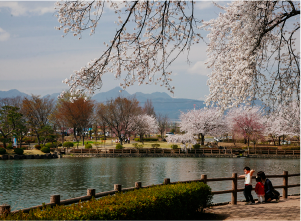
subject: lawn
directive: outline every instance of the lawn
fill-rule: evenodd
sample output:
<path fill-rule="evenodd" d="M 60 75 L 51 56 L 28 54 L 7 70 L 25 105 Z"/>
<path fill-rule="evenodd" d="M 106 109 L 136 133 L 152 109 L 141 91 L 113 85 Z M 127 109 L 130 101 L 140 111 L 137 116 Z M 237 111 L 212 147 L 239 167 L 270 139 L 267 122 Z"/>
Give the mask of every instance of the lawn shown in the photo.
<path fill-rule="evenodd" d="M 161 142 L 160 141 L 156 142 L 144 142 L 143 148 L 152 148 L 151 144 L 160 144 L 160 145 L 159 149 L 160 148 L 166 149 L 171 148 L 172 143 L 165 142 Z M 122 145 L 126 148 L 134 148 L 133 144 L 132 146 L 132 141 L 130 144 L 124 144 Z M 178 143 L 176 144 L 179 145 L 180 148 L 180 143 Z M 140 141 L 139 144 L 142 144 Z"/>

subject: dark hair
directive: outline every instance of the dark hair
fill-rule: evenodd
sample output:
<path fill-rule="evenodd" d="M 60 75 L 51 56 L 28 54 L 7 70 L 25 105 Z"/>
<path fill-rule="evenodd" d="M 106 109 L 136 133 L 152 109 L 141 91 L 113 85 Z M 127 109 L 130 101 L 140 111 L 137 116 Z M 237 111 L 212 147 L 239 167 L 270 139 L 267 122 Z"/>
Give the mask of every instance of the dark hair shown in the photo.
<path fill-rule="evenodd" d="M 263 179 L 266 179 L 266 176 L 264 172 L 263 171 L 259 171 L 257 174 L 257 176 Z"/>
<path fill-rule="evenodd" d="M 244 170 L 250 171 L 250 167 L 246 167 L 248 166 L 244 167 Z"/>
<path fill-rule="evenodd" d="M 260 176 L 256 176 L 256 182 L 261 182 L 261 177 Z"/>

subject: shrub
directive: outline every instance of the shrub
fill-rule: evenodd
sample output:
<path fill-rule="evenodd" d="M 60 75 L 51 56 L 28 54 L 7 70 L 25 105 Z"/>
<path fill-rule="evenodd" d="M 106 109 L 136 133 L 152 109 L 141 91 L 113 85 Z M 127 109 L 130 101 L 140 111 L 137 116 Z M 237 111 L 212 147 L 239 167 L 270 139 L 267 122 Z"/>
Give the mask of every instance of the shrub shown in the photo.
<path fill-rule="evenodd" d="M 138 149 L 143 148 L 144 145 L 142 144 L 136 143 L 131 144 L 136 148 Z"/>
<path fill-rule="evenodd" d="M 40 150 L 41 148 L 41 146 L 37 144 L 38 145 L 33 146 L 36 148 L 34 149 Z"/>
<path fill-rule="evenodd" d="M 160 147 L 160 144 L 152 144 L 150 145 L 154 148 L 156 148 Z"/>
<path fill-rule="evenodd" d="M 154 142 L 158 141 L 158 138 L 143 138 L 143 141 L 145 142 L 156 141 Z M 134 139 L 136 142 L 140 142 L 140 138 L 136 138 Z"/>
<path fill-rule="evenodd" d="M 13 144 L 11 143 L 9 143 L 6 148 L 7 149 L 13 149 Z"/>
<path fill-rule="evenodd" d="M 157 135 L 157 138 L 161 138 L 161 135 Z"/>
<path fill-rule="evenodd" d="M 123 146 L 119 143 L 116 144 L 116 149 L 123 149 Z"/>
<path fill-rule="evenodd" d="M 62 147 L 62 143 L 58 143 L 57 145 L 58 147 Z"/>
<path fill-rule="evenodd" d="M 0 148 L 0 155 L 2 155 L 6 153 L 6 149 L 5 149 L 1 147 Z"/>
<path fill-rule="evenodd" d="M 92 145 L 88 143 L 85 144 L 85 149 L 92 149 Z"/>
<path fill-rule="evenodd" d="M 50 148 L 45 146 L 46 147 L 42 147 L 41 150 L 43 153 L 50 153 Z"/>
<path fill-rule="evenodd" d="M 172 150 L 173 149 L 177 149 L 178 147 L 178 145 L 171 145 Z"/>
<path fill-rule="evenodd" d="M 14 151 L 16 154 L 21 155 L 23 154 L 24 150 L 20 148 L 15 148 Z"/>
<path fill-rule="evenodd" d="M 65 147 L 69 148 L 74 146 L 75 145 L 71 142 L 64 142 L 63 145 L 63 147 Z"/>
<path fill-rule="evenodd" d="M 43 146 L 50 148 L 55 148 L 57 146 L 55 144 L 51 143 L 47 143 Z"/>
<path fill-rule="evenodd" d="M 1 219 L 16 220 L 35 220 L 39 219 L 50 220 L 147 220 L 168 220 L 173 219 L 178 220 L 183 219 L 183 220 L 191 218 L 199 208 L 207 206 L 211 204 L 212 196 L 211 190 L 209 186 L 201 182 L 193 182 L 191 183 L 181 183 L 166 185 L 156 186 L 148 188 L 143 188 L 123 193 L 117 193 L 112 196 L 106 196 L 99 199 L 98 200 L 94 199 L 85 202 L 81 202 L 68 206 L 56 206 L 52 208 L 48 206 L 42 209 L 35 209 L 27 213 L 21 213 L 9 214 Z"/>
<path fill-rule="evenodd" d="M 194 144 L 193 147 L 195 149 L 200 149 L 200 146 L 202 145 L 198 144 Z"/>

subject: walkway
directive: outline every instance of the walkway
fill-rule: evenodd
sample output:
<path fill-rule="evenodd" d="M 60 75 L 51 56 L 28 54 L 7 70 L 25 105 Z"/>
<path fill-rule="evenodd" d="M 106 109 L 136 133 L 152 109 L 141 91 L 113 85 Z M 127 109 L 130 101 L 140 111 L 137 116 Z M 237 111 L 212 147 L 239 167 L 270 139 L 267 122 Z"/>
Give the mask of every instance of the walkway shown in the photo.
<path fill-rule="evenodd" d="M 202 217 L 202 219 L 211 220 L 296 220 L 300 221 L 300 196 L 289 196 L 285 201 L 282 197 L 278 203 L 274 200 L 270 203 L 262 204 L 248 205 L 244 205 L 244 202 L 240 202 L 236 205 L 229 204 L 221 206 L 214 206 L 205 210 L 205 217 Z"/>

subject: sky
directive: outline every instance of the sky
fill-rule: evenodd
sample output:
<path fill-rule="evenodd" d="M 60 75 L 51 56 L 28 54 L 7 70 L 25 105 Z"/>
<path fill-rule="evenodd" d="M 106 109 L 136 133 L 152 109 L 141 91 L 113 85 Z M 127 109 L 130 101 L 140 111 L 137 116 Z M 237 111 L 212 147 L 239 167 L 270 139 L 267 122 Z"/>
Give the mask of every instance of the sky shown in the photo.
<path fill-rule="evenodd" d="M 27 94 L 44 95 L 55 93 L 68 89 L 68 85 L 61 83 L 65 78 L 69 78 L 73 71 L 85 66 L 90 60 L 99 57 L 105 48 L 103 43 L 108 42 L 114 35 L 117 27 L 114 23 L 117 19 L 115 14 L 107 8 L 94 35 L 90 36 L 89 31 L 83 32 L 81 40 L 71 34 L 62 38 L 63 32 L 55 29 L 59 24 L 55 16 L 54 1 L 4 1 L 0 0 L 0 91 L 6 91 L 12 89 L 16 89 Z M 158 85 L 143 85 L 139 86 L 137 84 L 126 89 L 130 94 L 137 92 L 149 93 L 158 92 L 165 92 L 176 98 L 184 98 L 204 100 L 204 96 L 209 94 L 209 89 L 207 85 L 208 75 L 210 71 L 204 63 L 206 60 L 206 45 L 203 41 L 199 45 L 192 47 L 189 57 L 191 63 L 188 65 L 186 55 L 182 55 L 171 65 L 169 70 L 173 72 L 172 78 L 172 82 L 176 89 L 174 95 L 170 94 L 166 88 Z M 195 13 L 199 19 L 208 20 L 217 17 L 221 10 L 208 1 L 197 1 Z M 115 80 L 114 74 L 108 74 L 103 77 L 103 88 L 95 93 L 108 91 L 118 86 L 123 80 Z M 209 33 L 201 33 L 205 36 Z"/>

